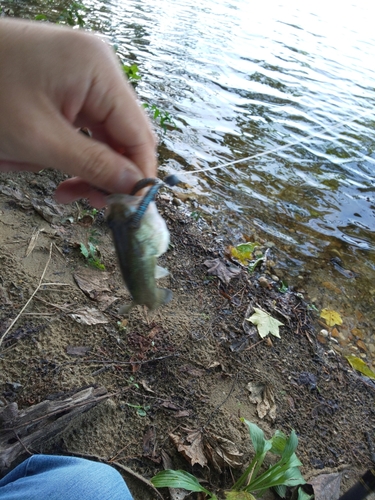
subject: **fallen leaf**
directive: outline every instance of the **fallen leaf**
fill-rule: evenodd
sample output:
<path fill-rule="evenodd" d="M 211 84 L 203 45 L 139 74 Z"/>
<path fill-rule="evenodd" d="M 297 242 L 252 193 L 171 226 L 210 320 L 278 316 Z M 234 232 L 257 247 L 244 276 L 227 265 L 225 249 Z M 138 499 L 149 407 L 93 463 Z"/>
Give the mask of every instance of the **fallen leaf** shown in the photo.
<path fill-rule="evenodd" d="M 329 290 L 330 290 L 337 294 L 341 294 L 342 293 L 340 289 L 337 286 L 330 282 L 322 282 L 322 285 Z"/>
<path fill-rule="evenodd" d="M 93 308 L 85 307 L 87 308 L 82 308 L 78 310 L 74 313 L 68 315 L 71 317 L 77 322 L 81 324 L 90 325 L 103 324 L 107 324 L 108 320 L 98 309 Z"/>
<path fill-rule="evenodd" d="M 25 257 L 27 257 L 31 254 L 35 247 L 40 232 L 45 232 L 45 229 L 43 228 L 38 228 L 40 229 L 35 229 L 30 239 L 30 241 L 27 250 L 26 249 Z"/>
<path fill-rule="evenodd" d="M 351 333 L 357 337 L 358 337 L 362 340 L 364 340 L 366 336 L 361 330 L 357 328 L 353 328 L 351 331 Z"/>
<path fill-rule="evenodd" d="M 80 289 L 93 300 L 100 300 L 100 296 L 105 292 L 111 292 L 106 282 L 109 278 L 109 274 L 107 273 L 92 269 L 86 268 L 82 268 L 73 274 L 75 280 Z"/>
<path fill-rule="evenodd" d="M 186 438 L 189 444 L 185 444 L 185 441 L 178 435 L 170 433 L 169 435 L 172 441 L 175 445 L 178 451 L 193 465 L 197 463 L 203 467 L 207 465 L 207 459 L 204 453 L 202 432 L 199 430 L 195 430 L 190 432 Z"/>
<path fill-rule="evenodd" d="M 252 243 L 248 242 L 243 244 L 237 245 L 236 247 L 230 246 L 229 249 L 230 256 L 244 265 L 248 265 L 250 260 L 251 261 L 253 257 L 253 253 L 256 247 L 259 246 L 259 243 L 253 242 Z"/>
<path fill-rule="evenodd" d="M 259 418 L 263 419 L 267 414 L 274 421 L 276 417 L 276 405 L 275 401 L 274 392 L 270 384 L 259 382 L 251 382 L 246 386 L 250 393 L 249 399 L 253 404 L 257 404 L 257 411 Z"/>
<path fill-rule="evenodd" d="M 375 379 L 375 374 L 366 364 L 363 360 L 353 355 L 347 355 L 349 356 L 345 356 L 345 357 L 349 363 L 353 368 L 361 373 L 366 376 L 372 379 Z"/>
<path fill-rule="evenodd" d="M 230 280 L 235 277 L 241 273 L 241 269 L 232 266 L 230 267 L 227 266 L 226 263 L 219 258 L 211 260 L 206 260 L 204 263 L 205 266 L 209 268 L 207 273 L 218 277 L 220 280 L 226 284 L 229 284 Z"/>
<path fill-rule="evenodd" d="M 316 477 L 309 481 L 309 485 L 310 483 L 313 488 L 314 494 L 314 500 L 335 500 L 339 499 L 340 495 L 341 473 L 335 473 L 331 474 L 323 474 Z"/>
<path fill-rule="evenodd" d="M 163 401 L 161 404 L 162 407 L 173 410 L 180 410 L 180 407 L 173 403 L 169 401 Z"/>
<path fill-rule="evenodd" d="M 67 346 L 66 351 L 68 355 L 77 356 L 83 356 L 87 354 L 90 350 L 90 347 L 84 346 Z"/>
<path fill-rule="evenodd" d="M 242 466 L 241 456 L 242 458 L 243 454 L 239 452 L 237 448 L 233 442 L 224 437 L 215 435 L 211 433 L 206 433 L 204 437 L 204 448 L 209 460 L 220 473 L 226 464 L 233 468 Z"/>
<path fill-rule="evenodd" d="M 174 417 L 177 418 L 187 417 L 190 416 L 190 411 L 188 410 L 182 410 L 177 412 L 171 415 Z"/>
<path fill-rule="evenodd" d="M 143 451 L 143 456 L 149 457 L 151 456 L 153 457 L 155 453 L 155 427 L 153 426 L 149 426 L 146 431 L 143 437 L 143 445 L 142 443 Z"/>
<path fill-rule="evenodd" d="M 326 320 L 326 322 L 328 326 L 341 325 L 343 322 L 341 316 L 336 311 L 327 309 L 323 309 L 321 312 L 320 317 L 321 317 Z"/>
<path fill-rule="evenodd" d="M 367 348 L 365 344 L 362 340 L 359 340 L 356 342 L 357 346 L 358 347 L 364 351 L 367 351 Z"/>
<path fill-rule="evenodd" d="M 279 326 L 283 326 L 284 324 L 274 318 L 269 314 L 262 310 L 254 307 L 255 314 L 246 320 L 251 322 L 257 326 L 258 332 L 261 337 L 262 338 L 266 337 L 269 333 L 279 338 L 280 338 L 279 331 Z"/>
<path fill-rule="evenodd" d="M 154 393 L 155 391 L 152 390 L 145 380 L 141 380 L 140 382 L 143 388 L 148 392 Z"/>

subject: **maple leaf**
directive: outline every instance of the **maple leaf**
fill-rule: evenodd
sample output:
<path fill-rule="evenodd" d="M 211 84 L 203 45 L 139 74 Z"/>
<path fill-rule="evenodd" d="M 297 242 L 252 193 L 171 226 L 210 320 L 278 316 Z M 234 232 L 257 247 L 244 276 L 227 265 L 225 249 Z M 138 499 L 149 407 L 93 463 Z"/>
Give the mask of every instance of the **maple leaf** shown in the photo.
<path fill-rule="evenodd" d="M 280 338 L 279 331 L 279 326 L 283 326 L 283 324 L 274 318 L 269 314 L 262 310 L 254 307 L 255 314 L 254 314 L 249 318 L 245 318 L 257 326 L 258 332 L 261 337 L 262 338 L 266 337 L 269 333 L 279 338 Z"/>
<path fill-rule="evenodd" d="M 321 312 L 320 317 L 321 317 L 326 320 L 326 324 L 329 326 L 340 325 L 343 323 L 341 316 L 336 311 L 327 309 L 323 309 Z"/>

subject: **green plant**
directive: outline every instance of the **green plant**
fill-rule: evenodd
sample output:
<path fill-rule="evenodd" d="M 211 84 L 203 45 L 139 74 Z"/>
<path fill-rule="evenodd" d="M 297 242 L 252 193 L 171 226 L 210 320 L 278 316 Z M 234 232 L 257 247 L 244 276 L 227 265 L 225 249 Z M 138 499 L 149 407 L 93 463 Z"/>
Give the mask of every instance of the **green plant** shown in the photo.
<path fill-rule="evenodd" d="M 157 122 L 159 122 L 160 125 L 164 131 L 164 133 L 167 129 L 167 124 L 172 125 L 176 129 L 176 125 L 170 113 L 159 108 L 155 105 L 150 105 L 146 103 L 142 105 L 145 109 L 149 109 L 151 113 L 152 118 Z"/>
<path fill-rule="evenodd" d="M 139 416 L 143 417 L 147 415 L 147 412 L 150 408 L 150 406 L 135 405 L 128 403 L 124 403 L 128 406 L 136 409 Z"/>
<path fill-rule="evenodd" d="M 86 7 L 82 4 L 77 2 L 72 2 L 67 8 L 63 10 L 59 17 L 58 22 L 60 24 L 66 24 L 70 26 L 74 26 L 78 25 L 82 29 L 86 24 L 81 14 L 86 11 Z"/>
<path fill-rule="evenodd" d="M 230 490 L 224 494 L 227 500 L 254 500 L 253 493 L 261 496 L 268 488 L 275 488 L 280 496 L 285 497 L 287 486 L 296 486 L 305 483 L 299 468 L 302 465 L 295 453 L 298 443 L 297 435 L 293 430 L 288 438 L 282 431 L 276 431 L 271 439 L 266 440 L 263 432 L 258 426 L 244 419 L 240 419 L 247 425 L 255 453 L 254 458 Z M 183 488 L 189 491 L 200 491 L 206 493 L 211 499 L 217 499 L 215 495 L 204 488 L 195 477 L 184 471 L 175 471 L 167 470 L 160 472 L 150 480 L 155 487 L 162 487 Z M 268 452 L 280 457 L 278 461 L 263 472 L 261 470 L 263 463 Z"/>
<path fill-rule="evenodd" d="M 98 244 L 97 232 L 95 230 L 91 230 L 88 240 L 88 246 L 81 242 L 80 245 L 80 250 L 83 257 L 87 260 L 88 264 L 101 270 L 104 270 L 105 268 L 104 264 L 101 261 L 100 253 L 97 246 Z"/>
<path fill-rule="evenodd" d="M 38 21 L 48 21 L 55 22 L 58 24 L 66 24 L 70 26 L 78 26 L 82 29 L 86 23 L 83 16 L 87 9 L 82 3 L 77 2 L 73 2 L 63 9 L 57 19 L 53 12 L 54 2 L 50 1 L 46 3 L 49 4 L 49 15 L 45 14 L 39 14 L 35 15 L 34 19 Z"/>
<path fill-rule="evenodd" d="M 123 63 L 122 68 L 127 77 L 130 82 L 134 82 L 139 80 L 141 79 L 141 75 L 139 73 L 139 69 L 137 65 L 136 64 L 128 65 L 124 64 Z"/>

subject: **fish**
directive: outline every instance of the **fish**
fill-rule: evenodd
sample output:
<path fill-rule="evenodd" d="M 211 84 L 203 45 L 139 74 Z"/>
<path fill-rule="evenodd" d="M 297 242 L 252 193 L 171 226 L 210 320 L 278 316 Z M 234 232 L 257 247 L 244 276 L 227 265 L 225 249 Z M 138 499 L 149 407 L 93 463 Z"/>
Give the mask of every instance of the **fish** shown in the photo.
<path fill-rule="evenodd" d="M 130 195 L 120 194 L 112 194 L 107 197 L 109 208 L 107 216 L 107 223 L 111 231 L 113 240 L 124 282 L 132 298 L 132 302 L 120 308 L 120 314 L 127 314 L 135 305 L 144 305 L 152 312 L 159 307 L 171 301 L 173 295 L 170 289 L 156 287 L 156 280 L 169 274 L 168 270 L 157 265 L 157 259 L 169 248 L 170 235 L 165 221 L 158 212 L 154 199 L 157 191 L 163 184 L 159 179 L 143 179 L 136 184 Z M 134 195 L 139 191 L 150 184 L 152 186 L 143 197 Z M 177 179 L 171 177 L 164 180 L 169 185 L 177 184 Z"/>

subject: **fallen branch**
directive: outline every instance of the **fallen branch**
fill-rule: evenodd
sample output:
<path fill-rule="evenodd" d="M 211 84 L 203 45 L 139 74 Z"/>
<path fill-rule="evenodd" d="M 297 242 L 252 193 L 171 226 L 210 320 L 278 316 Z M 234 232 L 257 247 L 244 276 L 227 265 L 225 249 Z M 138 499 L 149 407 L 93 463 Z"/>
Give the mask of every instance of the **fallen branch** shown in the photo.
<path fill-rule="evenodd" d="M 104 387 L 96 388 L 90 387 L 73 394 L 65 395 L 63 399 L 43 401 L 24 410 L 18 410 L 17 403 L 11 403 L 0 410 L 0 477 L 26 458 L 33 452 L 41 452 L 47 440 L 56 436 L 66 429 L 70 422 L 96 405 L 100 402 L 114 395 L 108 393 Z"/>

